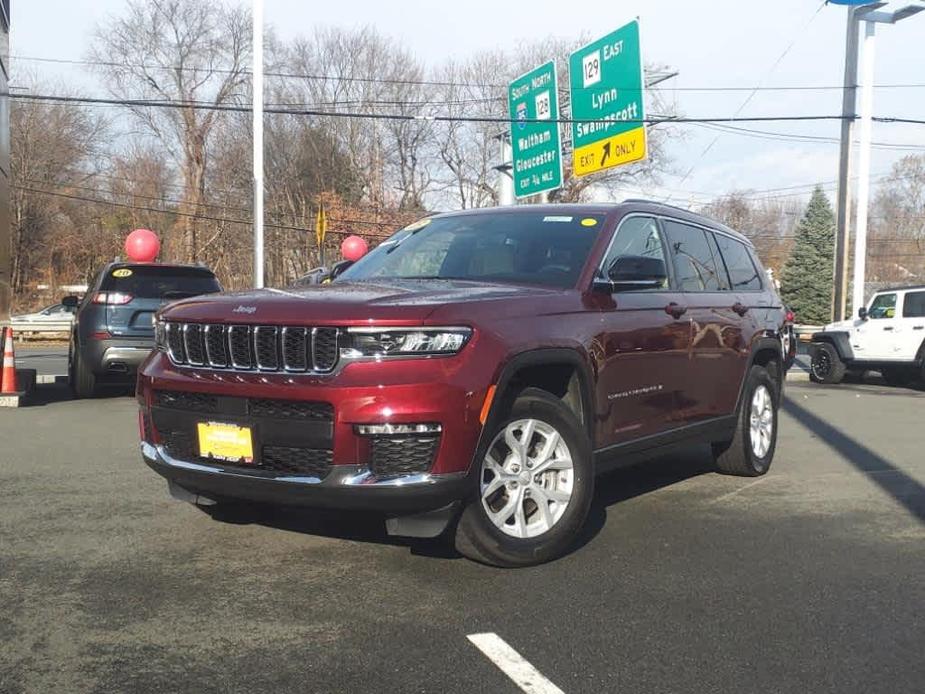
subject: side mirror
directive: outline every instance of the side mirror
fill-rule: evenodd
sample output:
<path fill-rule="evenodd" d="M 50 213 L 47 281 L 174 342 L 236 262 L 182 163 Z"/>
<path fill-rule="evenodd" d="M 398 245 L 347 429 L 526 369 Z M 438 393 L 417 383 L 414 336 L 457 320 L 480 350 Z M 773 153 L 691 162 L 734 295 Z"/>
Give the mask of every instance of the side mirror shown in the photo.
<path fill-rule="evenodd" d="M 354 264 L 355 261 L 351 260 L 341 260 L 333 265 L 330 272 L 328 279 L 331 280 L 335 279 L 337 276 L 341 274 Z"/>
<path fill-rule="evenodd" d="M 648 289 L 658 289 L 666 286 L 668 277 L 664 261 L 662 259 L 643 256 L 620 256 L 613 261 L 609 267 L 607 273 L 611 291 L 626 291 Z"/>
<path fill-rule="evenodd" d="M 62 298 L 61 301 L 62 305 L 66 307 L 67 309 L 72 311 L 76 310 L 79 304 L 79 300 L 78 296 L 74 295 L 69 295 Z"/>
<path fill-rule="evenodd" d="M 863 306 L 858 309 L 858 317 L 862 320 L 867 320 L 868 316 L 868 312 L 866 307 Z"/>

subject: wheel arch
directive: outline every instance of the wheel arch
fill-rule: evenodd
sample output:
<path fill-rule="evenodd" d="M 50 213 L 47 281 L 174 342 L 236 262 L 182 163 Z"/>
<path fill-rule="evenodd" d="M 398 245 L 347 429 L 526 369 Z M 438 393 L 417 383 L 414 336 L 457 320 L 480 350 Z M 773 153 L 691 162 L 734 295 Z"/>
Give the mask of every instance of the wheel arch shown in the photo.
<path fill-rule="evenodd" d="M 507 360 L 494 380 L 495 394 L 481 432 L 476 452 L 476 458 L 487 443 L 487 436 L 494 428 L 517 394 L 528 387 L 537 387 L 550 392 L 564 402 L 574 413 L 593 444 L 594 404 L 592 370 L 586 358 L 576 349 L 564 348 L 540 348 L 519 353 Z"/>
<path fill-rule="evenodd" d="M 739 413 L 748 379 L 748 374 L 752 367 L 757 365 L 767 368 L 771 363 L 776 362 L 776 366 L 771 376 L 778 384 L 778 397 L 782 394 L 785 377 L 784 360 L 780 340 L 774 337 L 762 336 L 753 341 L 751 347 L 747 365 L 742 377 L 734 413 Z"/>
<path fill-rule="evenodd" d="M 839 357 L 843 362 L 847 363 L 853 360 L 853 351 L 850 344 L 849 333 L 841 331 L 825 331 L 812 334 L 812 343 L 827 343 L 832 345 L 835 349 Z"/>

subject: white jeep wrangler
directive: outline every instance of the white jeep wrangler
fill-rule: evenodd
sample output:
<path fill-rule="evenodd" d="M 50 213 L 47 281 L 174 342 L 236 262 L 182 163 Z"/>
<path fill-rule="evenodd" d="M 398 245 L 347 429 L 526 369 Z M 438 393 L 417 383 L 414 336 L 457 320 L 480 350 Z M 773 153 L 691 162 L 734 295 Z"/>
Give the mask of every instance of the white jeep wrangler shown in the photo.
<path fill-rule="evenodd" d="M 817 383 L 839 383 L 847 371 L 862 373 L 867 370 L 879 371 L 890 385 L 907 385 L 918 378 L 925 380 L 925 286 L 881 290 L 873 296 L 868 306 L 859 309 L 857 318 L 830 324 L 812 336 L 810 378 Z"/>

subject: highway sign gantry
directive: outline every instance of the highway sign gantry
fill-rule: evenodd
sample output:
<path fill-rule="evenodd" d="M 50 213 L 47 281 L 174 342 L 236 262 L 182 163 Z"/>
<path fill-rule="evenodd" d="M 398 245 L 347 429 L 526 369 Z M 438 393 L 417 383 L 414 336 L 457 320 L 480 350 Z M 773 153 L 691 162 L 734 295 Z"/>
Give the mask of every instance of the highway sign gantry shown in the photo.
<path fill-rule="evenodd" d="M 527 197 L 559 188 L 562 184 L 562 165 L 557 82 L 555 61 L 551 61 L 515 79 L 509 86 L 508 97 L 511 122 L 512 168 L 514 192 L 517 197 Z"/>
<path fill-rule="evenodd" d="M 570 98 L 572 123 L 573 169 L 576 176 L 589 174 L 605 169 L 644 160 L 647 155 L 644 94 L 644 78 L 641 51 L 639 20 L 635 19 L 617 30 L 583 47 L 571 54 L 569 61 Z"/>

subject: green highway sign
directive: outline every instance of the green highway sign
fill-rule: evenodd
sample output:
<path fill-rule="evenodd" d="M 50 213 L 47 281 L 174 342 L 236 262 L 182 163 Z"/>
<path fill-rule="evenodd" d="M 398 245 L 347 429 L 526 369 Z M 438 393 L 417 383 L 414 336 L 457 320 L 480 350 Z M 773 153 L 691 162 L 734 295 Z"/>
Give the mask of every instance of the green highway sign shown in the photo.
<path fill-rule="evenodd" d="M 645 159 L 647 152 L 644 103 L 644 79 L 641 52 L 639 20 L 636 19 L 608 35 L 585 46 L 570 55 L 569 72 L 574 173 L 579 176 Z"/>
<path fill-rule="evenodd" d="M 512 168 L 515 196 L 526 197 L 558 188 L 562 185 L 562 163 L 559 124 L 558 96 L 555 61 L 551 61 L 515 79 L 510 85 L 508 90 L 509 112 L 511 120 Z"/>

